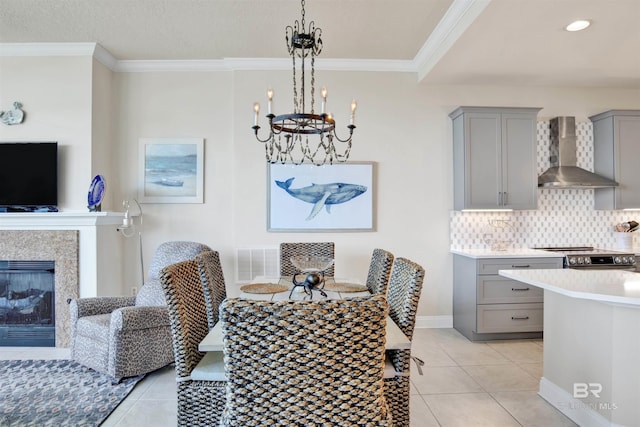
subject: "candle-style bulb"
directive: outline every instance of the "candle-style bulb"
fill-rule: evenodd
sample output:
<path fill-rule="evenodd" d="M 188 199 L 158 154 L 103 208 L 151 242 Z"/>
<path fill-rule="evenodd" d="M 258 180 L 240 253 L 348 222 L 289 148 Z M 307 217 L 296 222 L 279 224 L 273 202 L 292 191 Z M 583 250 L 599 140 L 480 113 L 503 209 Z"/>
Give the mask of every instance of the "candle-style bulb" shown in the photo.
<path fill-rule="evenodd" d="M 351 110 L 350 125 L 355 125 L 355 111 L 357 107 L 357 104 L 355 100 L 352 100 L 351 105 Z"/>
<path fill-rule="evenodd" d="M 257 126 L 258 124 L 258 118 L 260 107 L 260 106 L 258 102 L 255 102 L 253 106 L 254 112 L 254 126 Z"/>
<path fill-rule="evenodd" d="M 273 91 L 273 90 L 270 86 L 267 91 L 268 101 L 268 114 L 271 114 L 272 110 Z"/>
<path fill-rule="evenodd" d="M 321 106 L 321 114 L 325 114 L 326 105 L 327 91 L 326 87 L 322 87 L 321 90 L 322 101 Z"/>

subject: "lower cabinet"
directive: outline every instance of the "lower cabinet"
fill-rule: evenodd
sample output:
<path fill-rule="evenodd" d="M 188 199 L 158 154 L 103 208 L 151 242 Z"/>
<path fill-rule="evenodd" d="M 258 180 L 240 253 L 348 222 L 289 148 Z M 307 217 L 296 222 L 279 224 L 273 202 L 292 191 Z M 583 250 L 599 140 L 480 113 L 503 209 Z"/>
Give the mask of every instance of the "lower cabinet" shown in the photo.
<path fill-rule="evenodd" d="M 454 254 L 453 324 L 454 328 L 472 341 L 483 340 L 529 338 L 541 337 L 543 329 L 543 290 L 533 286 L 497 275 L 499 270 L 514 269 L 543 269 L 562 268 L 562 258 L 486 258 L 478 259 Z"/>

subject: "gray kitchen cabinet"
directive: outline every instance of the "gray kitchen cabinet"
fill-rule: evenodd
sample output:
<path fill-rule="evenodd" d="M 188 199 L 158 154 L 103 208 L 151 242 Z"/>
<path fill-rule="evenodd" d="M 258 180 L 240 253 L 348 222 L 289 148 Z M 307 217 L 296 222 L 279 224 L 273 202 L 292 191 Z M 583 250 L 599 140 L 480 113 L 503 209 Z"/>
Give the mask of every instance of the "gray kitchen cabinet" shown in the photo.
<path fill-rule="evenodd" d="M 454 254 L 453 327 L 472 341 L 503 339 L 537 338 L 542 336 L 543 326 L 543 289 L 497 275 L 499 270 L 516 269 L 553 269 L 562 268 L 562 258 L 475 258 Z"/>
<path fill-rule="evenodd" d="M 591 117 L 594 134 L 594 172 L 614 180 L 619 183 L 619 187 L 594 189 L 594 208 L 602 210 L 627 209 L 640 208 L 640 170 L 639 166 L 640 152 L 640 110 L 612 110 Z"/>
<path fill-rule="evenodd" d="M 537 209 L 536 124 L 536 119 L 539 108 L 459 107 L 450 114 L 453 126 L 454 192 L 454 206 L 455 210 L 470 209 Z"/>

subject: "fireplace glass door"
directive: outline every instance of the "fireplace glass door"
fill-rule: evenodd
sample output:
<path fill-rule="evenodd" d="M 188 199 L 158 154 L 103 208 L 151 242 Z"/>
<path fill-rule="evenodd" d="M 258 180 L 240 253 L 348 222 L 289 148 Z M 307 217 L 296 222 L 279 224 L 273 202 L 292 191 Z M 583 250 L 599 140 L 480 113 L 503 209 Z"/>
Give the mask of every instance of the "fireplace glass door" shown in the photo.
<path fill-rule="evenodd" d="M 54 310 L 55 276 L 55 261 L 0 261 L 0 346 L 55 346 L 55 315 Z"/>

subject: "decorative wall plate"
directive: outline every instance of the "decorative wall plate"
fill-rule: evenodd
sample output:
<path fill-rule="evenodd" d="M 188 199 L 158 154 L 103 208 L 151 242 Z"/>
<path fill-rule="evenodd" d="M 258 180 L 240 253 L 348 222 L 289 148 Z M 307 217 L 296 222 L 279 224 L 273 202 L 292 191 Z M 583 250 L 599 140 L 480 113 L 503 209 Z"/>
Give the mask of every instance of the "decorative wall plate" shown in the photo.
<path fill-rule="evenodd" d="M 104 196 L 105 188 L 105 181 L 103 175 L 96 175 L 93 179 L 90 186 L 88 194 L 88 206 L 90 211 L 100 211 L 99 207 Z"/>

